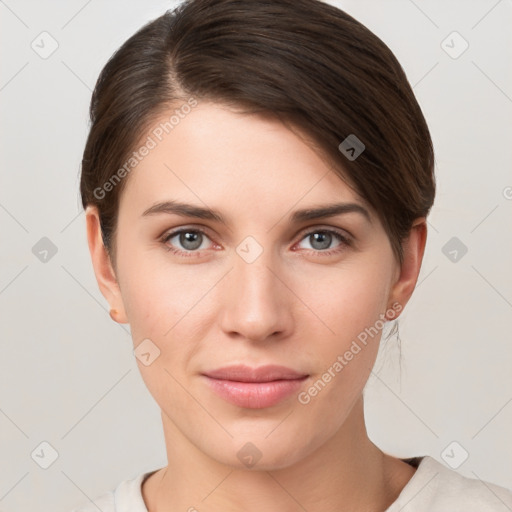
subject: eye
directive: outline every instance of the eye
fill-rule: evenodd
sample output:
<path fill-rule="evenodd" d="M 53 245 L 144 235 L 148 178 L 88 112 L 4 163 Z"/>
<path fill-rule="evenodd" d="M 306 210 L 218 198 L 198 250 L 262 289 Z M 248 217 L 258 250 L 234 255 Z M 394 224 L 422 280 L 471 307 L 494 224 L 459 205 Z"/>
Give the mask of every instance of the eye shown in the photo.
<path fill-rule="evenodd" d="M 189 256 L 193 255 L 188 253 L 197 253 L 201 250 L 208 248 L 208 244 L 205 245 L 206 239 L 211 241 L 204 231 L 196 228 L 182 228 L 166 234 L 162 237 L 162 242 L 165 244 L 167 249 L 173 253 L 185 256 Z"/>
<path fill-rule="evenodd" d="M 348 237 L 337 231 L 328 229 L 315 229 L 304 234 L 299 244 L 306 240 L 310 244 L 310 248 L 306 247 L 304 249 L 311 249 L 315 252 L 320 253 L 323 255 L 328 255 L 340 252 L 348 246 L 351 246 L 351 241 Z M 338 245 L 333 248 L 332 244 L 337 241 Z"/>
<path fill-rule="evenodd" d="M 215 246 L 206 233 L 202 229 L 194 228 L 181 228 L 171 232 L 165 233 L 161 239 L 167 250 L 177 255 L 187 257 L 200 255 L 201 251 L 209 248 L 207 241 L 209 240 Z M 347 247 L 352 245 L 351 240 L 349 237 L 335 230 L 329 229 L 315 229 L 304 234 L 299 244 L 300 248 L 312 251 L 326 256 L 343 251 Z M 300 246 L 304 241 L 308 241 L 311 248 Z M 333 249 L 333 245 L 337 240 L 338 244 Z"/>

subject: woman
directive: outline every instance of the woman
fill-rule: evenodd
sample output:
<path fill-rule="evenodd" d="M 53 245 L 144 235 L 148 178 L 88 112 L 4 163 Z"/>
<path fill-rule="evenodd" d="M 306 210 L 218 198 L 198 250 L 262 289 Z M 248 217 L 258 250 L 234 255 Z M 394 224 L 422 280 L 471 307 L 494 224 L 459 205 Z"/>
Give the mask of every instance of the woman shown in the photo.
<path fill-rule="evenodd" d="M 153 512 L 167 510 L 363 511 L 502 510 L 512 507 L 512 494 L 504 488 L 459 476 L 427 455 L 403 460 L 385 453 L 369 440 L 364 422 L 363 391 L 376 358 L 381 334 L 387 322 L 397 318 L 411 297 L 420 269 L 427 236 L 426 220 L 435 196 L 433 148 L 428 128 L 401 67 L 385 44 L 358 22 L 340 10 L 316 0 L 191 0 L 142 28 L 121 47 L 101 72 L 91 103 L 92 125 L 83 157 L 81 187 L 90 252 L 97 280 L 115 321 L 130 324 L 135 353 L 143 379 L 161 409 L 169 465 L 125 482 L 80 511 Z"/>

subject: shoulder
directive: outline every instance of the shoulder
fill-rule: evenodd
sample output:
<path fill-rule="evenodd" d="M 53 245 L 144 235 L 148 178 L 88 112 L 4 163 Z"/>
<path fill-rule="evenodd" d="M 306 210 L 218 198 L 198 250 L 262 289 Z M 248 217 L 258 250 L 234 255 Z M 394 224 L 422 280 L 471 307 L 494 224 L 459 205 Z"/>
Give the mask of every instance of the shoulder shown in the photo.
<path fill-rule="evenodd" d="M 148 512 L 142 496 L 142 481 L 155 471 L 150 472 L 140 473 L 136 477 L 120 482 L 115 489 L 100 496 L 81 507 L 73 509 L 71 512 L 98 512 L 99 509 L 102 512 Z"/>
<path fill-rule="evenodd" d="M 474 478 L 468 478 L 448 468 L 431 457 L 425 456 L 421 458 L 416 472 L 404 488 L 398 498 L 386 512 L 446 512 L 509 512 L 512 508 L 512 491 L 502 487 Z"/>

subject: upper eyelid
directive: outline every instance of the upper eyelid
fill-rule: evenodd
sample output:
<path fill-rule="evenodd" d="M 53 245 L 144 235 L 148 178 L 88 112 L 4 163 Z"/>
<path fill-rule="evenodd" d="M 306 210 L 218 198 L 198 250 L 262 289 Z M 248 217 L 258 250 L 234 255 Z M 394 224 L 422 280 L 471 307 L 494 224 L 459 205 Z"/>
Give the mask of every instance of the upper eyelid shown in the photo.
<path fill-rule="evenodd" d="M 211 238 L 207 230 L 203 228 L 197 227 L 182 227 L 178 228 L 167 230 L 162 234 L 160 238 L 163 239 L 168 239 L 180 234 L 184 232 L 192 232 L 196 231 L 201 233 L 204 234 L 210 238 Z"/>
<path fill-rule="evenodd" d="M 303 235 L 305 235 L 317 232 L 331 232 L 337 234 L 346 238 L 353 238 L 353 235 L 345 229 L 332 227 L 321 227 L 312 226 L 309 228 L 305 228 L 299 232 Z"/>

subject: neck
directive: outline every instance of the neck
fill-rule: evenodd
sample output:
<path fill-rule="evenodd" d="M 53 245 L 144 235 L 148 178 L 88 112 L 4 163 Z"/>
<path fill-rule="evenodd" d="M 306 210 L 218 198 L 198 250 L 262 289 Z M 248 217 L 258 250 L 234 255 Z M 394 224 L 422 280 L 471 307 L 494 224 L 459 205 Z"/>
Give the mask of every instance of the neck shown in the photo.
<path fill-rule="evenodd" d="M 211 512 L 226 512 L 242 510 L 249 512 L 264 510 L 271 512 L 293 512 L 304 510 L 311 512 L 386 510 L 391 504 L 414 473 L 414 469 L 401 461 L 385 454 L 369 440 L 365 426 L 362 396 L 355 405 L 340 430 L 320 448 L 291 466 L 274 470 L 252 470 L 235 468 L 219 463 L 198 450 L 181 434 L 167 417 L 163 415 L 164 432 L 167 446 L 168 466 L 157 472 L 144 483 L 142 491 L 149 512 L 157 512 L 165 510 L 207 510 Z"/>

